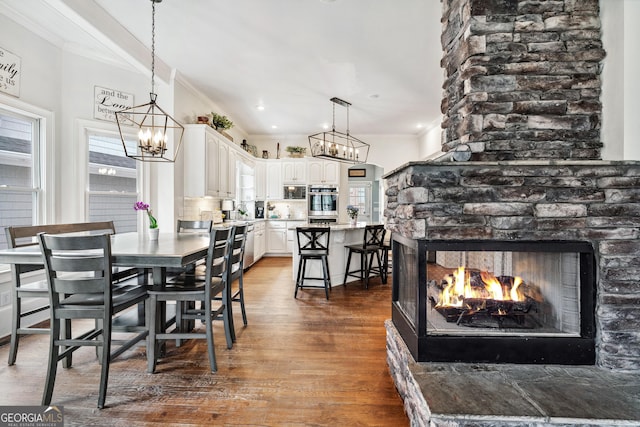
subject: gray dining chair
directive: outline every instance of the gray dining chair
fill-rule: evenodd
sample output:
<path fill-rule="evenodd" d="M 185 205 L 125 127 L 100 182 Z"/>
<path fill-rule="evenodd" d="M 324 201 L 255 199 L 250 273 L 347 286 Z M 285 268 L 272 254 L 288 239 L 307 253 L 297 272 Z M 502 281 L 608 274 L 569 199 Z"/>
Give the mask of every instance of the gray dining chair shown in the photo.
<path fill-rule="evenodd" d="M 41 233 L 37 235 L 43 255 L 48 285 L 50 308 L 50 344 L 48 368 L 42 401 L 42 405 L 49 405 L 52 399 L 59 360 L 67 360 L 66 368 L 71 366 L 70 355 L 83 346 L 92 346 L 100 350 L 101 372 L 99 384 L 98 409 L 104 407 L 106 397 L 110 364 L 113 359 L 147 337 L 147 326 L 130 327 L 126 338 L 116 340 L 112 339 L 112 316 L 133 307 L 147 299 L 147 292 L 145 286 L 132 284 L 122 285 L 113 283 L 110 238 L 107 234 L 83 236 L 63 235 L 52 235 Z M 90 319 L 94 321 L 93 328 L 73 336 L 72 322 L 80 319 Z M 112 353 L 112 344 L 119 344 Z"/>
<path fill-rule="evenodd" d="M 240 307 L 244 326 L 248 325 L 246 310 L 245 305 L 243 280 L 244 262 L 244 257 L 247 234 L 248 226 L 247 224 L 233 226 L 232 230 L 229 268 L 227 269 L 228 275 L 229 291 L 230 303 L 239 303 Z M 232 336 L 234 343 L 236 340 L 235 328 L 233 318 L 233 306 L 229 305 L 230 314 Z M 237 289 L 234 289 L 234 285 L 237 281 Z"/>
<path fill-rule="evenodd" d="M 210 233 L 214 222 L 210 220 L 184 220 L 178 219 L 176 225 L 176 231 L 178 234 L 183 233 Z M 167 268 L 167 276 L 176 276 L 184 273 L 193 274 L 204 276 L 203 260 L 181 268 Z"/>
<path fill-rule="evenodd" d="M 146 306 L 147 310 L 146 322 L 149 326 L 149 334 L 147 338 L 147 372 L 154 373 L 157 364 L 159 340 L 206 339 L 209 362 L 211 371 L 215 372 L 217 367 L 214 348 L 213 321 L 220 318 L 224 321 L 225 335 L 228 349 L 232 347 L 233 343 L 231 332 L 230 312 L 228 309 L 229 293 L 227 268 L 229 267 L 231 228 L 213 229 L 210 233 L 210 239 L 205 268 L 205 280 L 197 280 L 194 275 L 184 274 L 170 280 L 165 283 L 156 285 L 148 290 L 149 300 Z M 198 329 L 185 329 L 181 326 L 185 323 L 177 319 L 174 331 L 164 331 L 164 325 L 159 325 L 156 316 L 158 305 L 174 301 L 177 305 L 176 312 L 180 314 L 181 320 L 201 320 L 204 325 L 205 331 Z M 196 307 L 195 302 L 202 302 L 202 306 Z M 215 297 L 220 297 L 220 301 L 216 301 Z"/>
<path fill-rule="evenodd" d="M 40 325 L 30 327 L 29 323 L 37 322 L 37 314 L 49 309 L 47 283 L 46 279 L 38 280 L 33 278 L 34 273 L 43 269 L 44 265 L 13 264 L 11 268 L 12 290 L 12 319 L 10 345 L 8 360 L 9 365 L 15 364 L 21 335 L 42 334 L 50 334 L 50 329 Z M 115 233 L 115 227 L 112 221 L 99 222 L 58 224 L 27 226 L 12 226 L 6 227 L 5 231 L 8 248 L 15 248 L 38 245 L 37 234 L 43 232 L 50 234 L 73 233 L 88 233 L 93 234 L 104 233 L 111 234 Z M 122 281 L 139 274 L 137 269 L 125 267 L 113 267 L 113 281 Z M 43 302 L 36 305 L 37 299 Z"/>

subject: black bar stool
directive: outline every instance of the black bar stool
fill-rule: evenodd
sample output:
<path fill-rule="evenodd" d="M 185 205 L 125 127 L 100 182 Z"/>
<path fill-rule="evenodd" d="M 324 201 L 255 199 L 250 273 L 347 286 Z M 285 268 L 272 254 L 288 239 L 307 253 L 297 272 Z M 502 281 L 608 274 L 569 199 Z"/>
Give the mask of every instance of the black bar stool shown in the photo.
<path fill-rule="evenodd" d="M 355 277 L 364 282 L 366 288 L 368 288 L 369 277 L 373 274 L 375 276 L 379 275 L 384 283 L 386 283 L 386 273 L 383 261 L 384 243 L 385 230 L 383 224 L 365 226 L 363 243 L 358 244 L 344 246 L 349 250 L 343 283 L 346 285 L 347 279 L 350 276 Z M 350 270 L 351 258 L 353 253 L 360 254 L 360 267 L 355 270 Z M 374 257 L 377 262 L 377 266 L 373 265 Z"/>
<path fill-rule="evenodd" d="M 329 299 L 329 292 L 331 288 L 330 276 L 328 263 L 330 227 L 297 227 L 296 231 L 298 247 L 299 260 L 298 271 L 294 296 L 296 298 L 299 289 L 306 288 L 325 288 L 326 299 Z M 322 265 L 323 277 L 306 276 L 306 268 L 308 260 L 320 260 Z M 323 281 L 323 285 L 312 285 L 304 284 L 304 280 L 319 280 Z"/>

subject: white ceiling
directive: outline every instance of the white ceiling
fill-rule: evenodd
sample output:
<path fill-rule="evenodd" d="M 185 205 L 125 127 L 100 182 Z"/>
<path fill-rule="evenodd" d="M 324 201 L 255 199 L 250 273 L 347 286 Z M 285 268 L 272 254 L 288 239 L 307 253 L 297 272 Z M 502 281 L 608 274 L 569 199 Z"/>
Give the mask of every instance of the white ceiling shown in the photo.
<path fill-rule="evenodd" d="M 249 135 L 288 134 L 309 134 L 319 132 L 325 124 L 331 125 L 333 104 L 328 100 L 335 96 L 350 102 L 349 116 L 350 132 L 355 135 L 414 135 L 422 132 L 418 125 L 429 127 L 439 123 L 443 73 L 440 67 L 441 2 L 437 0 L 165 0 L 156 5 L 156 57 L 170 67 L 174 68 L 194 86 L 222 108 L 225 114 Z M 123 40 L 121 26 L 140 42 L 137 50 L 151 47 L 151 0 L 3 0 L 0 11 L 38 31 L 41 35 L 70 50 L 102 55 L 104 60 L 127 61 L 129 65 L 151 67 L 146 55 L 135 55 L 136 47 Z M 336 105 L 336 130 L 344 131 L 346 127 L 346 108 Z"/>

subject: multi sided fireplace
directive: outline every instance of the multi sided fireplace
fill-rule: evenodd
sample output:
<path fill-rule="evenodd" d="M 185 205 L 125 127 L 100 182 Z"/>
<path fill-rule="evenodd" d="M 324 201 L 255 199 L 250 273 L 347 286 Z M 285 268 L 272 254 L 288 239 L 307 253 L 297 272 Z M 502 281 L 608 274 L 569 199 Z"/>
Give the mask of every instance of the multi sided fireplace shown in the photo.
<path fill-rule="evenodd" d="M 563 364 L 595 364 L 595 264 L 593 247 L 588 242 L 570 241 L 484 241 L 472 240 L 442 241 L 414 240 L 393 234 L 393 321 L 417 361 L 528 363 Z"/>

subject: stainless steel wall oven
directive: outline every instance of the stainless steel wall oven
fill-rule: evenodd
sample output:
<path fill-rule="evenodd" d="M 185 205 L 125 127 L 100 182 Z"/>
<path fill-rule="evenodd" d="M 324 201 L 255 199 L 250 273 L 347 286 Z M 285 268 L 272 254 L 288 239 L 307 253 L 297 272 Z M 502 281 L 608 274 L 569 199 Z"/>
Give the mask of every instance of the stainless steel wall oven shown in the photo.
<path fill-rule="evenodd" d="M 308 217 L 310 220 L 319 218 L 324 219 L 338 218 L 338 187 L 330 185 L 310 185 L 308 191 Z"/>

